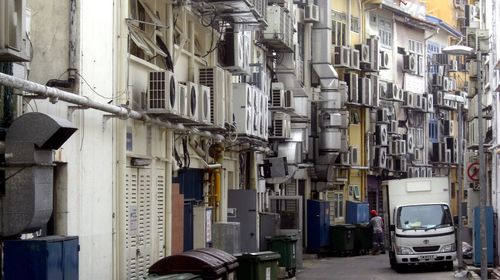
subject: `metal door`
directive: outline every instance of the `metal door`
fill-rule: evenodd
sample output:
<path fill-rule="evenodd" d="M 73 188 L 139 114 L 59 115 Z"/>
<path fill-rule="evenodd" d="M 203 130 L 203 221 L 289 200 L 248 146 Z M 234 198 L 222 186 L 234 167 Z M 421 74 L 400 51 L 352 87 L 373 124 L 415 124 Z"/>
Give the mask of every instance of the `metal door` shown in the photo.
<path fill-rule="evenodd" d="M 141 279 L 147 275 L 147 270 L 152 263 L 164 256 L 165 238 L 164 240 L 165 230 L 164 218 L 165 204 L 165 190 L 164 169 L 157 169 L 154 171 L 149 168 L 135 168 L 131 167 L 126 169 L 125 180 L 125 188 L 122 193 L 122 199 L 124 206 L 124 214 L 120 219 L 124 235 L 123 242 L 124 250 L 120 261 L 125 261 L 124 265 L 120 265 L 124 270 L 127 279 Z"/>
<path fill-rule="evenodd" d="M 234 217 L 228 216 L 228 222 L 240 222 L 241 242 L 241 248 L 242 252 L 254 252 L 258 251 L 257 236 L 257 214 L 256 209 L 257 207 L 256 190 L 228 190 L 228 208 L 232 208 L 236 209 Z"/>

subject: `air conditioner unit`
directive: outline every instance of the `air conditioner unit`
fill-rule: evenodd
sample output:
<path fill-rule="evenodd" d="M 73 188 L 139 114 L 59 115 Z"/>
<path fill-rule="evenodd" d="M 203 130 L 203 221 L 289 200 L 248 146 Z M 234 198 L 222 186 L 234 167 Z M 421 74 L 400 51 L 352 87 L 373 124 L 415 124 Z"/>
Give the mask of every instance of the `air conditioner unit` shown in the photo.
<path fill-rule="evenodd" d="M 395 83 L 388 83 L 387 86 L 387 93 L 386 95 L 388 100 L 395 101 L 403 101 L 403 90 L 399 88 L 397 84 Z"/>
<path fill-rule="evenodd" d="M 349 152 L 342 152 L 339 157 L 340 159 L 340 165 L 346 166 L 350 166 L 351 165 L 350 154 Z"/>
<path fill-rule="evenodd" d="M 234 104 L 233 99 L 233 84 L 232 80 L 233 76 L 231 75 L 233 74 L 226 70 L 224 71 L 225 81 L 224 85 L 225 97 L 225 114 L 224 114 L 226 119 L 225 122 L 231 125 L 234 123 L 234 112 L 233 108 Z"/>
<path fill-rule="evenodd" d="M 275 138 L 286 139 L 290 138 L 291 132 L 291 124 L 290 115 L 287 114 L 282 112 L 273 112 L 272 117 L 272 135 L 269 135 L 269 138 Z"/>
<path fill-rule="evenodd" d="M 393 140 L 391 141 L 390 141 L 388 146 L 389 148 L 389 155 L 394 156 L 396 156 L 400 154 L 399 149 L 399 142 L 397 140 Z"/>
<path fill-rule="evenodd" d="M 395 171 L 406 172 L 407 170 L 407 163 L 406 159 L 401 157 L 402 158 L 395 158 L 394 161 L 394 169 Z"/>
<path fill-rule="evenodd" d="M 339 128 L 348 128 L 349 124 L 349 111 L 341 111 L 335 112 L 327 111 L 321 113 L 321 127 L 324 128 L 328 128 L 332 127 Z"/>
<path fill-rule="evenodd" d="M 220 128 L 224 128 L 226 120 L 225 111 L 226 104 L 225 79 L 225 74 L 223 69 L 219 67 L 212 67 L 208 68 L 199 68 L 199 83 L 210 88 L 210 123 Z"/>
<path fill-rule="evenodd" d="M 269 108 L 274 110 L 277 109 L 289 109 L 293 108 L 293 92 L 289 90 L 285 90 L 284 88 L 284 84 L 280 82 L 274 82 L 271 86 L 271 96 L 269 106 Z"/>
<path fill-rule="evenodd" d="M 380 69 L 389 69 L 389 62 L 390 60 L 389 53 L 385 51 L 380 51 Z"/>
<path fill-rule="evenodd" d="M 413 154 L 414 153 L 415 145 L 414 135 L 413 131 L 414 129 L 409 128 L 406 135 L 405 134 L 407 148 L 406 149 L 407 153 Z"/>
<path fill-rule="evenodd" d="M 169 71 L 158 71 L 156 72 L 149 72 L 147 103 L 147 113 L 152 114 L 156 114 L 168 116 L 179 116 L 179 104 L 178 87 L 177 82 L 173 73 Z"/>
<path fill-rule="evenodd" d="M 477 70 L 477 60 L 470 60 L 467 64 L 467 70 L 470 78 L 477 78 L 478 71 Z"/>
<path fill-rule="evenodd" d="M 420 162 L 421 160 L 422 162 L 422 150 L 420 149 L 415 149 L 414 152 L 414 161 Z"/>
<path fill-rule="evenodd" d="M 26 31 L 26 0 L 0 0 L 0 62 L 19 62 L 28 61 L 24 40 Z"/>
<path fill-rule="evenodd" d="M 349 47 L 341 46 L 335 46 L 334 49 L 334 55 L 332 59 L 333 63 L 335 67 L 344 68 L 350 68 L 350 49 Z"/>
<path fill-rule="evenodd" d="M 459 93 L 461 94 L 460 95 L 464 100 L 463 109 L 468 110 L 469 108 L 469 101 L 467 92 L 463 91 Z"/>
<path fill-rule="evenodd" d="M 380 83 L 379 86 L 380 99 L 382 99 L 386 100 L 387 98 L 387 87 L 388 85 L 384 83 Z"/>
<path fill-rule="evenodd" d="M 445 152 L 445 162 L 448 163 L 452 163 L 452 154 L 450 150 L 448 149 L 446 149 Z"/>
<path fill-rule="evenodd" d="M 388 144 L 388 132 L 387 125 L 385 124 L 377 124 L 376 127 L 376 135 L 375 133 L 376 139 L 376 145 L 383 146 L 387 146 Z"/>
<path fill-rule="evenodd" d="M 431 167 L 427 167 L 426 170 L 426 177 L 433 177 L 433 168 Z"/>
<path fill-rule="evenodd" d="M 184 119 L 188 119 L 189 117 L 189 109 L 188 96 L 189 94 L 187 86 L 183 84 L 178 84 L 179 102 L 178 100 L 179 109 L 179 113 L 180 117 Z"/>
<path fill-rule="evenodd" d="M 410 108 L 416 107 L 415 106 L 415 95 L 414 93 L 409 91 L 405 91 L 404 94 L 404 106 Z"/>
<path fill-rule="evenodd" d="M 198 107 L 199 113 L 198 111 L 199 122 L 203 124 L 211 124 L 211 119 L 210 115 L 211 111 L 210 96 L 210 88 L 206 86 L 200 85 L 199 88 L 198 103 Z"/>
<path fill-rule="evenodd" d="M 351 66 L 350 68 L 355 70 L 359 70 L 360 68 L 360 54 L 359 50 L 355 49 L 351 49 L 351 56 L 350 60 Z"/>
<path fill-rule="evenodd" d="M 443 91 L 450 91 L 451 89 L 451 82 L 449 78 L 445 76 L 444 78 L 443 76 L 443 83 L 442 85 Z"/>
<path fill-rule="evenodd" d="M 354 103 L 359 103 L 358 83 L 358 74 L 349 72 L 351 73 L 345 73 L 344 75 L 344 79 L 348 87 L 349 95 L 349 102 Z"/>
<path fill-rule="evenodd" d="M 355 47 L 356 51 L 357 49 L 360 55 L 360 63 L 361 65 L 365 65 L 370 64 L 370 48 L 368 45 L 364 44 L 356 44 Z"/>
<path fill-rule="evenodd" d="M 319 22 L 319 6 L 314 4 L 309 4 L 305 6 L 304 13 L 304 22 Z"/>
<path fill-rule="evenodd" d="M 453 130 L 453 121 L 449 120 L 442 120 L 442 136 L 453 136 L 454 131 Z"/>
<path fill-rule="evenodd" d="M 480 26 L 480 22 L 479 15 L 480 15 L 478 7 L 474 5 L 465 5 L 465 25 L 470 28 L 479 28 Z"/>
<path fill-rule="evenodd" d="M 398 139 L 400 140 L 397 140 L 399 144 L 399 152 L 403 155 L 405 155 L 407 150 L 407 144 L 406 140 L 402 139 Z"/>
<path fill-rule="evenodd" d="M 254 137 L 255 136 L 259 136 L 260 126 L 260 120 L 262 112 L 261 101 L 262 103 L 262 94 L 259 88 L 252 86 L 253 92 L 252 106 L 253 112 L 253 125 L 252 129 Z"/>
<path fill-rule="evenodd" d="M 370 49 L 370 67 L 365 70 L 374 71 L 379 71 L 380 64 L 379 55 L 380 50 L 379 45 L 379 37 L 375 35 L 371 35 L 367 40 L 367 45 L 369 45 Z"/>
<path fill-rule="evenodd" d="M 380 105 L 380 88 L 379 77 L 376 75 L 370 75 L 372 90 L 372 106 L 377 107 L 381 106 Z"/>
<path fill-rule="evenodd" d="M 426 72 L 426 65 L 424 63 L 424 59 L 422 55 L 417 55 L 417 74 L 420 76 L 424 76 Z"/>
<path fill-rule="evenodd" d="M 268 26 L 263 32 L 263 41 L 266 42 L 266 41 L 280 48 L 293 50 L 292 40 L 293 36 L 293 20 L 288 12 L 283 8 L 279 6 L 273 5 L 275 6 L 267 6 L 267 20 Z"/>
<path fill-rule="evenodd" d="M 422 96 L 422 102 L 421 106 L 422 104 L 421 108 L 423 112 L 428 112 L 428 100 L 426 96 Z"/>
<path fill-rule="evenodd" d="M 360 160 L 359 148 L 357 147 L 351 146 L 350 149 L 350 159 L 351 165 L 353 165 L 355 166 L 360 164 L 359 160 Z"/>
<path fill-rule="evenodd" d="M 403 55 L 403 72 L 411 73 L 413 74 L 417 72 L 418 71 L 417 67 L 418 68 L 416 55 L 413 54 Z"/>
<path fill-rule="evenodd" d="M 437 74 L 433 74 L 432 77 L 432 85 L 436 87 L 442 87 L 443 83 L 443 75 Z"/>
<path fill-rule="evenodd" d="M 366 106 L 372 106 L 372 94 L 371 79 L 366 77 L 359 77 L 358 79 L 358 83 L 359 95 L 358 99 L 362 105 Z"/>
<path fill-rule="evenodd" d="M 397 134 L 398 130 L 397 132 L 398 126 L 398 121 L 396 120 L 391 120 L 388 126 L 388 133 L 391 134 Z"/>
<path fill-rule="evenodd" d="M 200 117 L 199 116 L 199 108 L 198 110 L 199 102 L 199 85 L 195 83 L 191 82 L 187 82 L 188 98 L 188 104 L 187 108 L 188 112 L 187 117 L 188 115 L 188 119 L 194 122 L 198 122 Z"/>
<path fill-rule="evenodd" d="M 427 97 L 427 106 L 428 112 L 434 112 L 434 98 L 433 94 L 428 94 Z"/>
<path fill-rule="evenodd" d="M 452 60 L 451 65 L 449 69 L 449 72 L 457 72 L 459 71 L 458 64 L 458 60 L 454 59 L 456 60 Z"/>
<path fill-rule="evenodd" d="M 236 125 L 236 133 L 239 134 L 249 135 L 247 136 L 253 135 L 253 131 L 254 113 L 252 105 L 253 103 L 253 90 L 251 86 L 246 83 L 233 83 L 233 95 L 234 113 Z"/>
<path fill-rule="evenodd" d="M 224 68 L 233 73 L 238 74 L 245 75 L 249 75 L 250 73 L 249 58 L 250 60 L 250 35 L 248 31 L 241 31 L 239 32 L 230 32 L 226 33 L 226 53 L 224 57 L 225 59 L 225 66 Z"/>
<path fill-rule="evenodd" d="M 378 110 L 377 111 L 377 122 L 380 123 L 389 123 L 389 110 L 386 108 L 382 108 Z"/>
<path fill-rule="evenodd" d="M 414 95 L 415 101 L 414 105 L 416 105 L 413 107 L 420 109 L 421 109 L 422 105 L 422 103 L 423 95 L 419 93 L 415 93 Z"/>
<path fill-rule="evenodd" d="M 379 168 L 385 169 L 387 166 L 387 149 L 384 147 L 376 147 L 375 150 L 374 165 Z"/>
<path fill-rule="evenodd" d="M 395 160 L 397 159 L 390 157 L 387 160 L 386 169 L 388 169 L 390 171 L 395 171 Z"/>
<path fill-rule="evenodd" d="M 436 106 L 444 106 L 444 93 L 441 91 L 439 91 L 434 93 L 434 95 L 435 95 L 433 99 L 435 107 Z"/>

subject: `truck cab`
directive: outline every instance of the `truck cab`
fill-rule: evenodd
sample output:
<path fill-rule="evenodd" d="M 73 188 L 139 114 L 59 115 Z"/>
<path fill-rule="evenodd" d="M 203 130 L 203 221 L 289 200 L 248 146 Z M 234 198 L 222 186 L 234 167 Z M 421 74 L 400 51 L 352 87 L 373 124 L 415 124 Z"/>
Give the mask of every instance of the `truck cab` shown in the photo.
<path fill-rule="evenodd" d="M 385 209 L 390 210 L 385 212 L 384 217 L 385 221 L 389 221 L 386 225 L 386 245 L 388 245 L 391 268 L 399 269 L 407 265 L 428 264 L 433 263 L 442 265 L 448 269 L 453 269 L 453 262 L 456 257 L 456 248 L 455 229 L 449 205 L 448 178 L 411 178 L 413 179 L 391 180 L 386 182 L 383 189 Z"/>

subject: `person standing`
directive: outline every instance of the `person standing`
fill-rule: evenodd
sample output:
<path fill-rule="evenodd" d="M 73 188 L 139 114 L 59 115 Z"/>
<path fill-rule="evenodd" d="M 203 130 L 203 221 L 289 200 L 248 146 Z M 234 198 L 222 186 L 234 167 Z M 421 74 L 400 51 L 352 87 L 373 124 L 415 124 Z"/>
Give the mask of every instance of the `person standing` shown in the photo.
<path fill-rule="evenodd" d="M 371 210 L 370 213 L 372 217 L 370 220 L 370 225 L 372 226 L 373 230 L 373 252 L 375 253 L 379 251 L 380 251 L 381 254 L 385 254 L 385 249 L 383 239 L 384 239 L 383 228 L 383 221 L 382 217 L 379 216 L 376 210 Z"/>

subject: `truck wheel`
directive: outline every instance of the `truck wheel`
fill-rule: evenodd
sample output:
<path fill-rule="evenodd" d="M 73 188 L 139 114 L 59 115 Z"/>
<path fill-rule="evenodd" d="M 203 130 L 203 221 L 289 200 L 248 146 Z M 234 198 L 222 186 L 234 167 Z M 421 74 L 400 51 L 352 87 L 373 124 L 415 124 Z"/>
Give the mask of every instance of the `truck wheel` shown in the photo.
<path fill-rule="evenodd" d="M 406 267 L 404 264 L 401 264 L 395 263 L 395 267 L 394 268 L 397 273 L 403 273 L 405 271 Z"/>
<path fill-rule="evenodd" d="M 444 270 L 447 271 L 453 271 L 454 267 L 453 265 L 453 261 L 448 261 L 444 263 L 443 266 Z"/>

